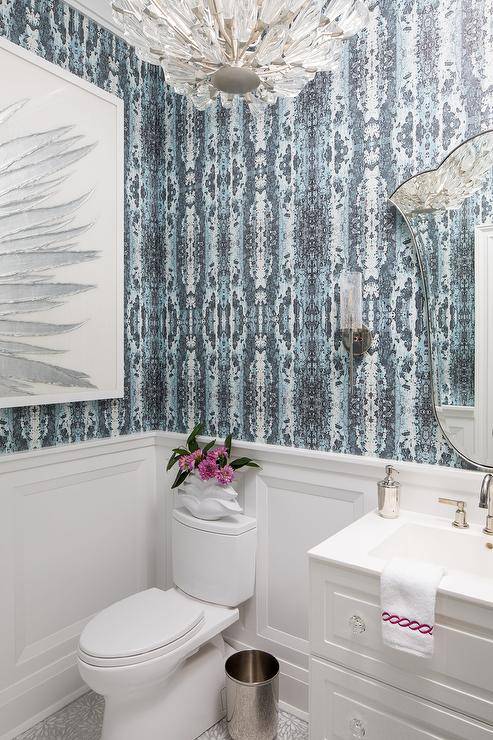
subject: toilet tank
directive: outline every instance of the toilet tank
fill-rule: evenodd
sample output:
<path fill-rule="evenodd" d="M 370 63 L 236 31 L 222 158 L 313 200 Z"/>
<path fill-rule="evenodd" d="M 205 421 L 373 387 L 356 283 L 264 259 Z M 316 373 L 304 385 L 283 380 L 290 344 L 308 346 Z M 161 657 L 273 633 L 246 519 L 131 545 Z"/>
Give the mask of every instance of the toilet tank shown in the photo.
<path fill-rule="evenodd" d="M 256 528 L 256 520 L 241 514 L 229 516 L 218 521 L 207 521 L 196 518 L 183 508 L 173 510 L 172 538 L 173 580 L 176 586 L 189 595 L 207 602 L 220 605 L 235 607 L 253 596 L 255 583 Z"/>

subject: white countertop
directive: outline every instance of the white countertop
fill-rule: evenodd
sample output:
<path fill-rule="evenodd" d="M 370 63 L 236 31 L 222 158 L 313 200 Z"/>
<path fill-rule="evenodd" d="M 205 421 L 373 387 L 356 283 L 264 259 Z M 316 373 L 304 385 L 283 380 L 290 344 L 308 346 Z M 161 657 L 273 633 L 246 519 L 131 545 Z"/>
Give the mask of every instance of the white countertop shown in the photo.
<path fill-rule="evenodd" d="M 392 545 L 386 547 L 386 542 L 390 537 L 393 544 L 404 552 L 395 552 L 395 557 L 411 557 L 416 560 L 427 561 L 426 548 L 433 552 L 433 562 L 440 562 L 448 569 L 439 587 L 439 593 L 493 608 L 493 550 L 486 546 L 493 543 L 493 537 L 483 534 L 481 525 L 471 524 L 469 529 L 460 530 L 451 527 L 451 519 L 431 516 L 402 510 L 398 519 L 384 519 L 375 511 L 368 514 L 310 550 L 308 554 L 311 559 L 334 564 L 369 574 L 380 576 L 387 560 L 372 553 L 377 549 L 392 550 Z M 466 565 L 463 570 L 461 566 L 462 554 Z M 402 527 L 402 544 L 398 533 Z M 435 530 L 436 538 L 428 529 Z M 435 541 L 430 547 L 430 539 Z M 440 559 L 443 551 L 443 563 Z M 409 541 L 411 534 L 414 539 Z"/>

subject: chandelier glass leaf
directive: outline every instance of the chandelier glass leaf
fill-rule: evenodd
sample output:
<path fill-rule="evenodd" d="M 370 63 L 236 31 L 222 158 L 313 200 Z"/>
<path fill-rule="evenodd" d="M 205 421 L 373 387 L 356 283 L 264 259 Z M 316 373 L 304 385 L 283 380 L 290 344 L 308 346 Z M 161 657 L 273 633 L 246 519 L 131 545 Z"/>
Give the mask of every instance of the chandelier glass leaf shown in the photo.
<path fill-rule="evenodd" d="M 268 105 L 275 103 L 279 97 L 295 97 L 318 71 L 333 71 L 339 62 L 342 42 L 366 27 L 370 12 L 362 0 L 112 0 L 113 16 L 123 30 L 125 37 L 144 61 L 161 66 L 168 84 L 177 92 L 189 96 L 197 108 L 204 110 L 218 97 L 224 107 L 230 107 L 236 95 L 243 97 L 253 113 L 259 113 Z"/>

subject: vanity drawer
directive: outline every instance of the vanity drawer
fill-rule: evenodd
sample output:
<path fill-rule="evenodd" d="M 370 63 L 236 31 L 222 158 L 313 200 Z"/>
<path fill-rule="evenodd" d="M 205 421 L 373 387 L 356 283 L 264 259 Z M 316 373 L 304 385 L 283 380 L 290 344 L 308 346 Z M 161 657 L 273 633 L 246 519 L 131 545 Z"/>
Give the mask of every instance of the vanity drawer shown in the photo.
<path fill-rule="evenodd" d="M 464 717 L 422 699 L 410 695 L 319 659 L 312 658 L 310 662 L 310 740 L 353 740 L 358 737 L 367 740 L 493 740 L 493 727 L 488 727 L 471 718 Z"/>
<path fill-rule="evenodd" d="M 457 600 L 440 596 L 437 603 L 434 656 L 430 659 L 417 657 L 385 646 L 381 638 L 381 617 L 379 587 L 379 578 L 311 559 L 310 566 L 311 590 L 311 610 L 310 625 L 312 653 L 384 682 L 493 725 L 493 618 L 486 608 Z"/>

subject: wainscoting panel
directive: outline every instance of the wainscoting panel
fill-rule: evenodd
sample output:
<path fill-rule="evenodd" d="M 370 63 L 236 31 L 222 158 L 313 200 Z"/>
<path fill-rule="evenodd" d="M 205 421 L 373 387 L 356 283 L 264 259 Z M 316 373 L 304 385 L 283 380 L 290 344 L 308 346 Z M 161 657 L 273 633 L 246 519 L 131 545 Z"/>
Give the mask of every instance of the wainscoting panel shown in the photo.
<path fill-rule="evenodd" d="M 236 454 L 251 456 L 263 466 L 260 472 L 244 471 L 235 483 L 246 513 L 257 518 L 258 538 L 255 597 L 240 609 L 240 621 L 228 630 L 226 638 L 235 648 L 254 647 L 273 653 L 281 662 L 280 694 L 284 707 L 306 719 L 308 715 L 308 595 L 309 591 L 307 550 L 343 528 L 377 505 L 377 482 L 384 477 L 387 460 L 242 442 L 235 447 Z M 476 505 L 482 474 L 435 466 L 400 462 L 395 464 L 400 472 L 403 508 L 444 516 L 449 514 L 437 501 L 439 496 L 448 495 L 467 500 L 470 520 L 480 521 L 482 515 Z M 172 448 L 183 441 L 183 435 L 156 432 L 157 457 L 164 463 Z M 165 493 L 164 503 L 169 543 L 170 535 L 169 527 L 173 498 Z M 168 482 L 164 473 L 159 487 L 168 492 Z M 168 582 L 171 583 L 171 558 L 168 553 Z"/>
<path fill-rule="evenodd" d="M 0 582 L 2 586 L 0 616 L 0 740 L 9 740 L 85 691 L 76 668 L 75 652 L 80 632 L 91 615 L 116 600 L 153 584 L 164 588 L 172 584 L 171 541 L 171 513 L 178 500 L 169 490 L 173 474 L 164 471 L 171 449 L 183 441 L 183 434 L 152 432 L 4 456 L 0 460 Z M 240 621 L 227 632 L 226 638 L 235 648 L 254 647 L 272 652 L 281 662 L 281 705 L 306 719 L 308 710 L 308 563 L 306 551 L 376 506 L 376 483 L 383 477 L 386 460 L 241 442 L 236 445 L 235 454 L 252 456 L 262 465 L 261 471 L 244 470 L 236 482 L 246 514 L 257 517 L 258 535 L 256 593 L 240 610 Z M 436 502 L 440 494 L 467 500 L 470 521 L 482 521 L 485 513 L 477 508 L 481 473 L 399 462 L 403 508 L 449 517 L 450 511 Z"/>
<path fill-rule="evenodd" d="M 156 582 L 156 539 L 155 462 L 153 436 L 116 441 L 112 440 L 60 448 L 55 453 L 47 451 L 15 455 L 0 462 L 0 521 L 4 533 L 0 568 L 2 588 L 2 605 L 0 615 L 0 736 L 9 737 L 12 729 L 21 727 L 33 717 L 45 712 L 64 698 L 85 689 L 79 677 L 75 663 L 75 652 L 80 632 L 90 617 L 113 602 Z"/>
<path fill-rule="evenodd" d="M 248 473 L 243 492 L 243 499 L 246 510 L 257 518 L 258 536 L 256 586 L 255 599 L 243 609 L 240 624 L 232 627 L 228 633 L 231 643 L 237 647 L 253 645 L 275 654 L 281 662 L 281 697 L 285 704 L 294 707 L 303 718 L 308 710 L 308 618 L 309 588 L 307 550 L 363 515 L 371 504 L 363 482 L 345 478 L 329 478 L 305 461 L 292 459 L 291 464 L 281 463 L 274 457 L 269 461 L 262 461 L 262 471 L 257 474 Z"/>
<path fill-rule="evenodd" d="M 349 524 L 363 514 L 363 492 L 347 491 L 319 485 L 267 477 L 261 474 L 257 478 L 258 555 L 257 580 L 257 624 L 259 635 L 294 651 L 308 653 L 308 616 L 304 607 L 308 603 L 309 595 L 307 550 Z"/>

